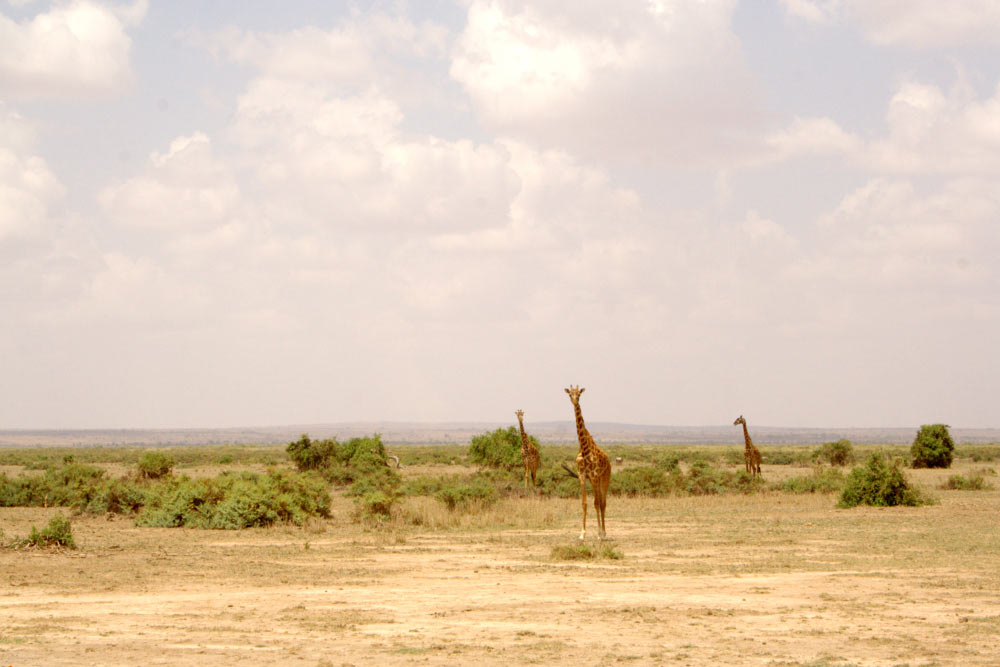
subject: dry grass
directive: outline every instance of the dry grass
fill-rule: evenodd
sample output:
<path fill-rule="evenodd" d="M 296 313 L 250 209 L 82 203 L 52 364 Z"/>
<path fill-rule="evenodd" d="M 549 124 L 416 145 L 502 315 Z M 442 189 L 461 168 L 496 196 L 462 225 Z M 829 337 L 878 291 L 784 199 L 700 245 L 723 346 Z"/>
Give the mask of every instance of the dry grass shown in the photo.
<path fill-rule="evenodd" d="M 331 517 L 304 526 L 232 531 L 138 528 L 128 520 L 75 516 L 72 527 L 79 549 L 62 552 L 0 550 L 0 659 L 8 665 L 145 664 L 193 665 L 220 664 L 573 664 L 578 663 L 808 665 L 990 665 L 1000 663 L 999 622 L 1000 490 L 958 491 L 936 489 L 950 474 L 967 474 L 984 466 L 963 460 L 949 470 L 907 470 L 914 482 L 938 496 L 938 505 L 914 508 L 835 508 L 836 495 L 767 492 L 751 495 L 609 499 L 607 532 L 623 558 L 563 559 L 562 549 L 579 549 L 580 500 L 517 495 L 480 510 L 450 511 L 431 498 L 407 498 L 378 529 L 355 522 L 352 500 L 335 494 Z M 6 540 L 24 536 L 63 509 L 0 508 L 0 527 Z M 809 469 L 765 465 L 766 479 L 808 474 Z M 602 545 L 590 537 L 583 546 L 596 552 Z M 597 529 L 591 508 L 588 534 Z"/>

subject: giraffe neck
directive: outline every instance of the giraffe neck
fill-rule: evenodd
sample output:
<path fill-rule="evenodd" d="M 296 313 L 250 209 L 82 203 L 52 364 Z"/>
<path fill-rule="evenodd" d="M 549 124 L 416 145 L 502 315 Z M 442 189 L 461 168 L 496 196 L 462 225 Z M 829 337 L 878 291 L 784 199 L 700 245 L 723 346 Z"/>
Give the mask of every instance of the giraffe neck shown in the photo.
<path fill-rule="evenodd" d="M 745 447 L 748 448 L 752 447 L 752 441 L 749 435 L 747 427 L 745 420 L 742 424 L 745 440 Z"/>
<path fill-rule="evenodd" d="M 592 450 L 593 445 L 593 441 L 588 431 L 585 426 L 584 421 L 579 403 L 574 403 L 576 422 L 580 452 L 585 456 L 589 456 Z"/>
<path fill-rule="evenodd" d="M 519 417 L 519 426 L 522 445 L 522 452 L 527 452 L 530 448 L 530 441 L 526 432 L 523 426 L 523 422 Z"/>

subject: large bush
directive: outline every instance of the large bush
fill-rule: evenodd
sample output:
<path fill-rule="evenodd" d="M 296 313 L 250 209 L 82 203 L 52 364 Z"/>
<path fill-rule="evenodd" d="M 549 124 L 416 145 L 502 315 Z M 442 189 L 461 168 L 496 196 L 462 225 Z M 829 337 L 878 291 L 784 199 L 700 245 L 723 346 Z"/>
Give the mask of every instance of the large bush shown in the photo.
<path fill-rule="evenodd" d="M 472 438 L 469 449 L 469 458 L 474 463 L 485 466 L 510 470 L 522 466 L 521 443 L 520 431 L 517 427 L 511 426 L 506 429 L 499 428 L 492 432 L 481 434 Z M 529 439 L 535 447 L 540 447 L 537 439 L 529 435 Z"/>
<path fill-rule="evenodd" d="M 813 461 L 822 462 L 837 466 L 845 466 L 855 462 L 855 458 L 851 441 L 847 439 L 841 439 L 835 442 L 828 442 L 823 444 L 813 455 Z"/>
<path fill-rule="evenodd" d="M 299 440 L 288 444 L 285 450 L 300 471 L 313 470 L 324 468 L 337 459 L 337 443 L 336 438 L 318 441 L 311 440 L 307 434 L 303 434 Z"/>
<path fill-rule="evenodd" d="M 952 462 L 955 446 L 948 431 L 948 426 L 944 424 L 921 425 L 911 447 L 912 464 L 914 468 L 949 468 Z"/>
<path fill-rule="evenodd" d="M 914 506 L 930 503 L 930 499 L 925 497 L 913 488 L 895 461 L 889 462 L 880 452 L 874 452 L 869 457 L 865 464 L 854 468 L 847 477 L 837 507 L 847 508 L 863 504 L 875 506 L 895 506 L 899 505 Z"/>

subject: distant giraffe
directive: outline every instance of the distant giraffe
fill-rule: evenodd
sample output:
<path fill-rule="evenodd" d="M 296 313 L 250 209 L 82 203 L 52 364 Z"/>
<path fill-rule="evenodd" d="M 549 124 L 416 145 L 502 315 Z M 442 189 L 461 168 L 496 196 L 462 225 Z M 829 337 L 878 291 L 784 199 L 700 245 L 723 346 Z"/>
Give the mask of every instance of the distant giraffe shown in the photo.
<path fill-rule="evenodd" d="M 761 476 L 761 471 L 760 467 L 761 461 L 761 456 L 760 452 L 753 444 L 748 432 L 745 418 L 741 415 L 734 421 L 733 425 L 742 425 L 745 439 L 745 448 L 744 455 L 746 472 L 752 476 Z"/>
<path fill-rule="evenodd" d="M 523 421 L 523 411 L 519 409 L 515 413 L 519 421 L 520 434 L 522 445 L 521 450 L 523 463 L 525 470 L 525 487 L 529 487 L 529 475 L 530 477 L 530 484 L 533 489 L 536 483 L 536 474 L 539 466 L 540 460 L 539 452 L 530 439 L 524 428 Z"/>
<path fill-rule="evenodd" d="M 566 390 L 574 407 L 579 445 L 579 452 L 576 460 L 577 464 L 583 514 L 580 540 L 585 540 L 587 511 L 586 492 L 586 480 L 590 481 L 594 494 L 594 503 L 599 525 L 599 540 L 606 538 L 605 521 L 606 497 L 610 482 L 611 466 L 608 455 L 597 446 L 585 426 L 579 402 L 580 396 L 586 389 L 572 386 Z"/>

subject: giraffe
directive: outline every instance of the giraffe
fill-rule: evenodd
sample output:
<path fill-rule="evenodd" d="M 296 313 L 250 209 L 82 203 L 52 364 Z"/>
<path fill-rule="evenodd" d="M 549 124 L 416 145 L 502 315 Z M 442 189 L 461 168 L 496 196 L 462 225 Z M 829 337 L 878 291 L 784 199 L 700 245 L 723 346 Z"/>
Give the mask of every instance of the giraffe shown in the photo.
<path fill-rule="evenodd" d="M 587 505 L 586 494 L 586 482 L 589 478 L 594 494 L 594 503 L 599 525 L 599 539 L 606 539 L 605 522 L 606 498 L 610 481 L 611 467 L 608 455 L 597 446 L 585 426 L 579 402 L 580 396 L 586 389 L 570 385 L 565 391 L 569 396 L 574 408 L 579 445 L 579 452 L 576 460 L 577 464 L 583 514 L 582 521 L 582 531 L 578 539 L 584 540 L 586 533 Z"/>
<path fill-rule="evenodd" d="M 760 466 L 761 462 L 761 456 L 760 452 L 753 444 L 748 432 L 745 418 L 741 415 L 734 421 L 733 425 L 742 425 L 745 439 L 745 448 L 744 455 L 746 472 L 753 476 L 761 476 Z"/>
<path fill-rule="evenodd" d="M 529 486 L 529 475 L 530 477 L 530 486 L 534 487 L 536 483 L 536 475 L 540 461 L 539 451 L 532 443 L 523 426 L 523 410 L 518 409 L 515 413 L 519 421 L 520 434 L 522 445 L 521 450 L 523 463 L 525 470 L 525 487 Z"/>

